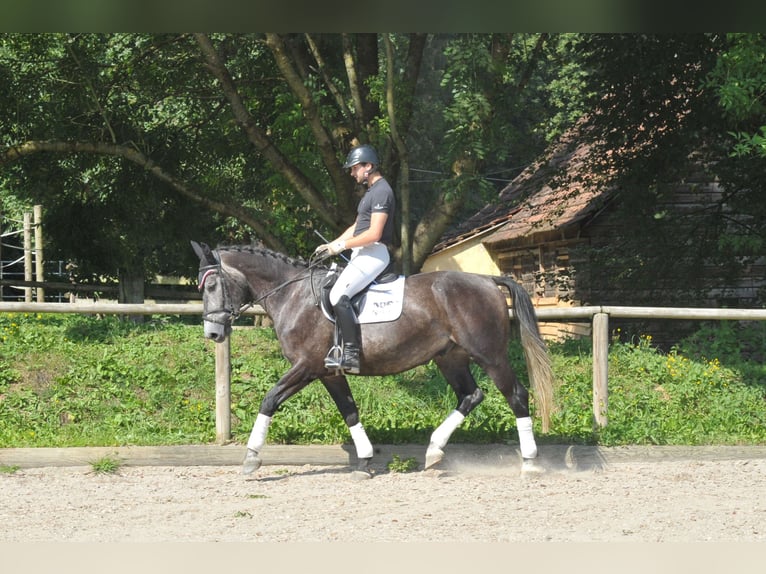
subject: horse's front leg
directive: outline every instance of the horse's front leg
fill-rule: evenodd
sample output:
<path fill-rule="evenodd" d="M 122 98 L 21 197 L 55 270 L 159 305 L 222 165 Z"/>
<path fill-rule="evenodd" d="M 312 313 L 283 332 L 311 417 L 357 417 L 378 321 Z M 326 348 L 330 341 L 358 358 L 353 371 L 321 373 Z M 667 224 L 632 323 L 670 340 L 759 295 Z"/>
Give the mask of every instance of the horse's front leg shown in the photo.
<path fill-rule="evenodd" d="M 300 364 L 296 364 L 270 389 L 262 401 L 256 420 L 247 443 L 247 449 L 243 465 L 243 474 L 253 474 L 261 465 L 260 451 L 265 443 L 269 427 L 273 416 L 281 405 L 285 401 L 310 383 L 313 378 L 308 370 Z"/>
<path fill-rule="evenodd" d="M 356 449 L 358 460 L 358 465 L 352 476 L 357 479 L 366 479 L 371 478 L 370 464 L 373 454 L 373 447 L 360 421 L 357 406 L 353 398 L 350 387 L 345 376 L 322 377 L 321 381 L 331 396 L 349 428 Z"/>

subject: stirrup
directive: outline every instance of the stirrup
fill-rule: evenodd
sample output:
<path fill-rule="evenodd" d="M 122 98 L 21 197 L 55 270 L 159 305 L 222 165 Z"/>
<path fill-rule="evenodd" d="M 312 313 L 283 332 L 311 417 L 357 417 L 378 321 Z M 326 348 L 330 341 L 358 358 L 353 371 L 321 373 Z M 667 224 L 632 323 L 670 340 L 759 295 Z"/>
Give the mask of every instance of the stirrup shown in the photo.
<path fill-rule="evenodd" d="M 353 374 L 359 374 L 360 370 L 360 366 L 358 363 L 354 365 L 349 365 L 344 362 L 345 358 L 343 348 L 336 345 L 331 348 L 324 360 L 324 364 L 327 369 L 335 370 L 336 374 L 342 374 L 346 373 Z"/>
<path fill-rule="evenodd" d="M 326 368 L 331 369 L 338 371 L 342 370 L 343 351 L 342 347 L 338 345 L 334 345 L 329 351 L 324 360 L 324 364 Z"/>

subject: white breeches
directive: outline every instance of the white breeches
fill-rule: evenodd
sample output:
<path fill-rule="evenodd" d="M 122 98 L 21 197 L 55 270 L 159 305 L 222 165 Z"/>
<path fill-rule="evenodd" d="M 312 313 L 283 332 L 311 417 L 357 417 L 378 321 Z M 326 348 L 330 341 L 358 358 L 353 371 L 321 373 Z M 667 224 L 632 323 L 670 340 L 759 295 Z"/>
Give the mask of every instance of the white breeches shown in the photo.
<path fill-rule="evenodd" d="M 329 295 L 330 302 L 334 307 L 343 295 L 350 297 L 358 293 L 373 281 L 386 267 L 391 262 L 387 247 L 381 243 L 375 243 L 359 248 L 353 249 L 350 261 L 339 276 Z"/>

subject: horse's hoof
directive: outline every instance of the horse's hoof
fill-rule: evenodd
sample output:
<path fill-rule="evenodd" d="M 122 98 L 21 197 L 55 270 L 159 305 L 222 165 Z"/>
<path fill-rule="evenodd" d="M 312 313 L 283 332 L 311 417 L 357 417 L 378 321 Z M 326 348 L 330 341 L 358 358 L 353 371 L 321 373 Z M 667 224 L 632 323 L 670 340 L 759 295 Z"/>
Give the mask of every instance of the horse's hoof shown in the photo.
<path fill-rule="evenodd" d="M 525 475 L 529 475 L 540 474 L 546 472 L 545 468 L 535 459 L 523 459 L 522 464 L 521 472 Z"/>
<path fill-rule="evenodd" d="M 372 478 L 372 472 L 369 467 L 371 461 L 371 457 L 359 459 L 358 465 L 356 469 L 352 472 L 351 476 L 353 480 L 357 481 L 366 480 Z"/>
<path fill-rule="evenodd" d="M 441 448 L 435 447 L 429 447 L 426 453 L 425 464 L 424 470 L 426 470 L 436 465 L 442 461 L 444 457 L 444 452 Z"/>
<path fill-rule="evenodd" d="M 362 470 L 359 469 L 352 471 L 351 476 L 352 480 L 357 481 L 361 481 L 368 480 L 372 478 L 372 473 L 368 470 Z"/>
<path fill-rule="evenodd" d="M 261 467 L 262 461 L 258 455 L 257 451 L 248 448 L 245 458 L 243 462 L 242 474 L 248 475 L 253 473 Z"/>

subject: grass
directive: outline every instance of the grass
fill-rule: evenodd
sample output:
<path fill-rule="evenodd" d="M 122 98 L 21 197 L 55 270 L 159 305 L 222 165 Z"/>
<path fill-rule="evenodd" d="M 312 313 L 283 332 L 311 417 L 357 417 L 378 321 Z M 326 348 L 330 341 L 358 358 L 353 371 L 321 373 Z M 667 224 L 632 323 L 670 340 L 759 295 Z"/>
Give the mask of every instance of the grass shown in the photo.
<path fill-rule="evenodd" d="M 392 472 L 396 472 L 403 473 L 415 471 L 418 467 L 417 459 L 413 457 L 402 459 L 398 454 L 394 454 L 391 461 L 387 464 L 387 468 Z"/>
<path fill-rule="evenodd" d="M 0 447 L 39 447 L 202 444 L 215 442 L 215 364 L 213 344 L 204 340 L 201 327 L 181 318 L 154 320 L 138 325 L 112 317 L 100 318 L 74 315 L 2 314 L 0 318 Z M 537 426 L 538 442 L 615 445 L 630 444 L 766 444 L 766 370 L 761 354 L 766 346 L 766 324 L 758 322 L 743 324 L 721 322 L 702 326 L 698 333 L 665 354 L 653 348 L 649 334 L 632 341 L 612 341 L 609 358 L 609 425 L 603 429 L 594 429 L 592 419 L 592 369 L 590 341 L 573 341 L 549 345 L 558 386 L 556 399 L 559 407 L 552 419 L 551 432 L 543 436 Z M 432 363 L 394 377 L 350 378 L 363 423 L 373 444 L 427 443 L 431 432 L 455 406 L 455 398 Z M 245 443 L 263 397 L 288 368 L 272 330 L 265 328 L 239 329 L 232 338 L 232 431 L 234 440 Z M 348 430 L 323 386 L 314 383 L 287 401 L 274 418 L 267 437 L 271 444 L 337 444 L 350 442 Z M 487 397 L 453 435 L 452 442 L 477 443 L 515 443 L 515 419 L 500 393 L 478 369 L 474 372 Z M 520 348 L 513 343 L 508 353 L 522 381 L 527 377 Z"/>
<path fill-rule="evenodd" d="M 118 472 L 122 464 L 118 460 L 108 456 L 106 456 L 91 462 L 90 464 L 92 472 L 96 474 L 114 474 Z"/>

